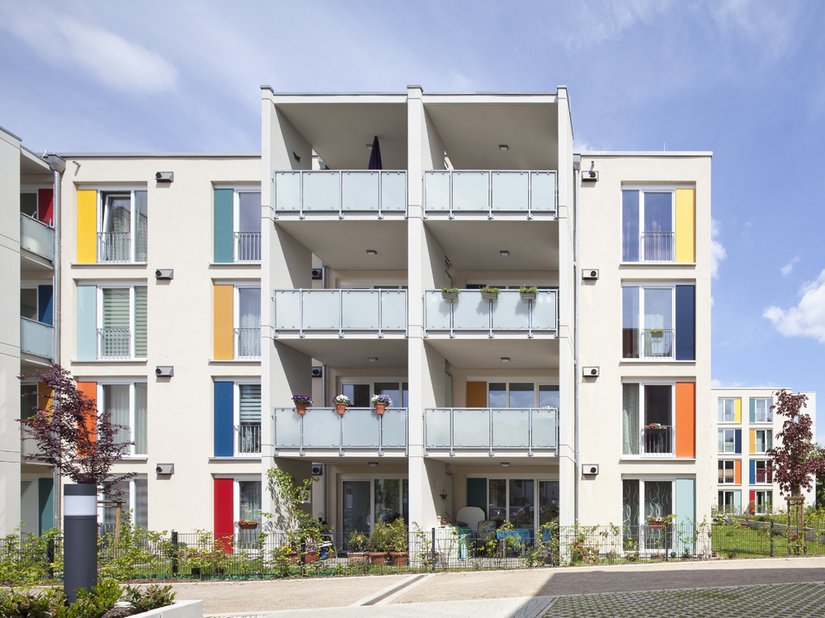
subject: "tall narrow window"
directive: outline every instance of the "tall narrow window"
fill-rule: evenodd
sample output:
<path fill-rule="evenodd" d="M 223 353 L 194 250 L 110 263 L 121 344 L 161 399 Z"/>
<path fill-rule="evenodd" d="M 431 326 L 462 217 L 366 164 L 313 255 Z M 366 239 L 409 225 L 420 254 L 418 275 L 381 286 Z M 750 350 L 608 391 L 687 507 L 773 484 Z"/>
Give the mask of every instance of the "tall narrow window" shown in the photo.
<path fill-rule="evenodd" d="M 147 286 L 99 287 L 97 329 L 98 344 L 97 359 L 118 359 L 145 358 L 147 354 Z M 85 338 L 85 329 L 80 325 L 78 339 Z M 83 308 L 85 296 L 79 295 L 79 305 Z"/>
<path fill-rule="evenodd" d="M 100 197 L 100 206 L 98 240 L 98 262 L 145 262 L 147 258 L 148 216 L 146 191 L 128 191 L 124 192 L 101 192 Z"/>
<path fill-rule="evenodd" d="M 261 293 L 259 287 L 237 287 L 238 305 L 236 335 L 236 358 L 260 358 L 260 313 Z"/>
<path fill-rule="evenodd" d="M 257 384 L 238 384 L 239 399 L 238 454 L 259 454 L 261 450 L 261 387 Z"/>
<path fill-rule="evenodd" d="M 235 232 L 235 255 L 236 261 L 261 261 L 261 192 L 237 192 L 237 228 Z"/>
<path fill-rule="evenodd" d="M 718 401 L 718 422 L 737 422 L 735 415 L 735 398 L 720 398 Z"/>
<path fill-rule="evenodd" d="M 119 427 L 116 436 L 116 441 L 124 443 L 131 443 L 125 453 L 132 455 L 147 455 L 146 384 L 142 383 L 134 384 L 105 384 L 101 386 L 100 404 L 109 413 L 111 422 Z"/>

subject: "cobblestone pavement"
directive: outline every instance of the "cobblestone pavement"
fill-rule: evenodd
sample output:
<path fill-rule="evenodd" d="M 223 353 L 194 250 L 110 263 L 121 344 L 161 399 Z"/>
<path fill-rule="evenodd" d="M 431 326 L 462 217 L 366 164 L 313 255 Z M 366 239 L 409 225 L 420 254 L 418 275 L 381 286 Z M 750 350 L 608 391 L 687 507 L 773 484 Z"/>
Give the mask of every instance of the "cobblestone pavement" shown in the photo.
<path fill-rule="evenodd" d="M 825 583 L 794 583 L 712 588 L 631 592 L 619 592 L 558 597 L 552 601 L 543 617 L 548 618 L 659 618 L 663 616 L 670 618 L 697 618 L 727 616 L 747 616 L 751 618 L 771 618 L 775 617 L 792 618 L 825 617 Z"/>

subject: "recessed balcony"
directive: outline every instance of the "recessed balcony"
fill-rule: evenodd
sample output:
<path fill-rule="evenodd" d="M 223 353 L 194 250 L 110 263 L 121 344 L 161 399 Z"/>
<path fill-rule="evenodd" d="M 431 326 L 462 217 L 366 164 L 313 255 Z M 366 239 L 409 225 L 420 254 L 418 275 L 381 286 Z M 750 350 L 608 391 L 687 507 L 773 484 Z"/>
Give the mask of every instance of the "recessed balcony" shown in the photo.
<path fill-rule="evenodd" d="M 491 456 L 503 453 L 545 454 L 556 451 L 558 446 L 558 410 L 554 408 L 438 408 L 425 410 L 424 435 L 425 449 L 428 455 L 442 453 L 454 456 L 459 453 L 476 454 L 483 452 Z"/>
<path fill-rule="evenodd" d="M 276 217 L 295 215 L 300 218 L 319 216 L 334 216 L 340 219 L 357 216 L 382 219 L 386 216 L 405 216 L 407 201 L 407 180 L 406 171 L 396 170 L 350 170 L 340 171 L 320 170 L 316 171 L 280 171 L 274 173 L 274 191 L 273 202 Z"/>
<path fill-rule="evenodd" d="M 489 298 L 479 290 L 460 290 L 454 298 L 446 298 L 441 290 L 429 290 L 424 293 L 425 336 L 446 335 L 452 337 L 463 335 L 485 335 L 491 338 L 498 335 L 521 334 L 530 337 L 541 335 L 555 336 L 558 328 L 557 307 L 557 289 L 538 290 L 532 299 L 524 299 L 518 290 L 500 290 L 498 294 Z"/>
<path fill-rule="evenodd" d="M 405 336 L 407 323 L 407 290 L 361 289 L 297 289 L 297 290 L 274 290 L 274 335 L 278 337 L 291 335 L 301 337 L 313 335 L 344 337 L 348 335 L 370 335 L 381 337 L 388 335 Z"/>
<path fill-rule="evenodd" d="M 520 217 L 531 219 L 536 216 L 555 217 L 557 210 L 556 172 L 552 171 L 470 170 L 432 170 L 425 172 L 424 198 L 425 215 L 429 217 L 443 215 L 449 218 L 480 216 L 492 219 L 498 216 Z"/>
<path fill-rule="evenodd" d="M 294 408 L 275 408 L 273 420 L 274 442 L 276 454 L 296 453 L 302 456 L 308 452 L 319 452 L 336 453 L 341 456 L 349 454 L 360 455 L 367 453 L 383 454 L 389 452 L 407 455 L 407 408 L 388 408 L 382 415 L 378 415 L 373 408 L 349 408 L 341 415 L 333 408 L 313 407 L 298 415 Z"/>

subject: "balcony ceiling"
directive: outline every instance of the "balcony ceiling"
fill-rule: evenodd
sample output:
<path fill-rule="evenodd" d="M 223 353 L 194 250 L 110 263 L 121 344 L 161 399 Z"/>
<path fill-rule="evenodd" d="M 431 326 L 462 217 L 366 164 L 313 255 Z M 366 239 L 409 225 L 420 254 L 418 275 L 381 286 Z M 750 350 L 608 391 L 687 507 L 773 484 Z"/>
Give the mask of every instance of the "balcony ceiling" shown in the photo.
<path fill-rule="evenodd" d="M 398 370 L 395 375 L 406 376 L 408 359 L 406 339 L 354 339 L 348 336 L 345 340 L 333 335 L 325 338 L 287 339 L 277 339 L 279 343 L 317 360 L 322 363 L 339 369 L 344 368 L 366 376 L 377 370 L 388 369 Z M 369 363 L 370 356 L 379 359 L 373 363 Z"/>
<path fill-rule="evenodd" d="M 457 270 L 487 270 L 494 271 L 531 270 L 535 271 L 558 270 L 558 224 L 552 221 L 467 221 L 463 220 L 443 221 L 428 220 L 427 229 L 433 234 Z M 503 257 L 499 252 L 504 249 L 509 250 L 511 255 Z"/>
<path fill-rule="evenodd" d="M 487 371 L 494 369 L 557 370 L 559 366 L 559 340 L 548 340 L 508 339 L 496 337 L 492 339 L 428 339 L 427 343 L 447 360 L 452 366 L 463 369 L 476 369 Z M 510 357 L 510 363 L 502 363 L 501 357 Z"/>
<path fill-rule="evenodd" d="M 548 102 L 524 103 L 502 102 L 498 103 L 458 102 L 427 103 L 425 99 L 425 109 L 440 137 L 455 169 L 545 169 L 556 170 L 558 166 L 557 142 L 558 138 L 557 104 Z M 502 144 L 507 144 L 510 150 L 504 153 L 498 148 Z"/>
<path fill-rule="evenodd" d="M 322 158 L 330 169 L 340 170 L 349 169 L 366 169 L 370 158 L 373 137 L 378 136 L 381 150 L 383 169 L 407 170 L 407 109 L 404 97 L 399 97 L 396 102 L 324 103 L 279 103 L 278 108 Z"/>
<path fill-rule="evenodd" d="M 319 221 L 291 221 L 281 220 L 276 224 L 283 229 L 332 268 L 339 270 L 407 270 L 407 228 L 406 221 L 380 221 L 376 220 L 346 221 L 333 220 Z M 378 255 L 367 255 L 366 249 L 375 249 Z"/>

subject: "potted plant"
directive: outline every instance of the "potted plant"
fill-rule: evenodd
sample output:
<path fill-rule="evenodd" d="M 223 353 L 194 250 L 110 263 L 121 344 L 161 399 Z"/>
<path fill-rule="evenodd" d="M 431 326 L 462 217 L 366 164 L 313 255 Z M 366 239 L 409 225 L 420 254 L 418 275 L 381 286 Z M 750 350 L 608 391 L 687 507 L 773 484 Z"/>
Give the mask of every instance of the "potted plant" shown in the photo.
<path fill-rule="evenodd" d="M 535 300 L 538 290 L 537 286 L 532 286 L 522 285 L 519 289 L 520 296 L 522 300 L 527 301 L 531 301 Z"/>
<path fill-rule="evenodd" d="M 446 287 L 441 289 L 442 298 L 448 302 L 454 302 L 458 299 L 458 295 L 460 290 L 457 288 L 452 288 Z"/>
<path fill-rule="evenodd" d="M 660 430 L 667 429 L 667 426 L 663 424 L 656 422 L 652 422 L 645 425 L 645 429 L 650 430 Z"/>
<path fill-rule="evenodd" d="M 479 290 L 483 299 L 492 301 L 496 300 L 499 294 L 500 290 L 499 288 L 490 286 L 485 286 Z"/>
<path fill-rule="evenodd" d="M 383 415 L 386 408 L 392 406 L 392 400 L 388 395 L 384 394 L 374 394 L 371 399 L 371 402 L 375 408 L 376 414 L 380 416 Z"/>
<path fill-rule="evenodd" d="M 389 525 L 380 520 L 375 524 L 368 541 L 368 549 L 367 554 L 372 565 L 386 565 L 390 546 L 390 541 L 391 535 Z"/>
<path fill-rule="evenodd" d="M 343 415 L 351 404 L 349 397 L 343 394 L 338 394 L 334 399 L 334 403 L 336 411 L 339 415 Z"/>
<path fill-rule="evenodd" d="M 388 525 L 389 531 L 388 538 L 390 562 L 391 566 L 408 566 L 409 562 L 408 552 L 409 546 L 409 532 L 405 521 L 403 517 L 399 517 Z"/>
<path fill-rule="evenodd" d="M 664 329 L 662 328 L 651 328 L 647 330 L 649 334 L 652 338 L 662 338 L 664 334 Z"/>
<path fill-rule="evenodd" d="M 348 549 L 347 556 L 349 564 L 367 564 L 368 560 L 366 551 L 368 547 L 368 539 L 367 535 L 360 531 L 355 530 L 350 535 L 348 543 Z"/>
<path fill-rule="evenodd" d="M 258 523 L 256 520 L 252 520 L 241 518 L 236 523 L 239 528 L 245 530 L 255 529 L 258 527 Z"/>
<path fill-rule="evenodd" d="M 303 415 L 306 411 L 308 407 L 312 405 L 312 400 L 310 396 L 301 394 L 293 394 L 292 398 L 293 404 L 294 402 L 296 412 L 300 415 Z"/>
<path fill-rule="evenodd" d="M 647 516 L 647 524 L 649 528 L 656 529 L 662 529 L 669 525 L 673 519 L 673 515 L 664 516 L 652 515 Z"/>

